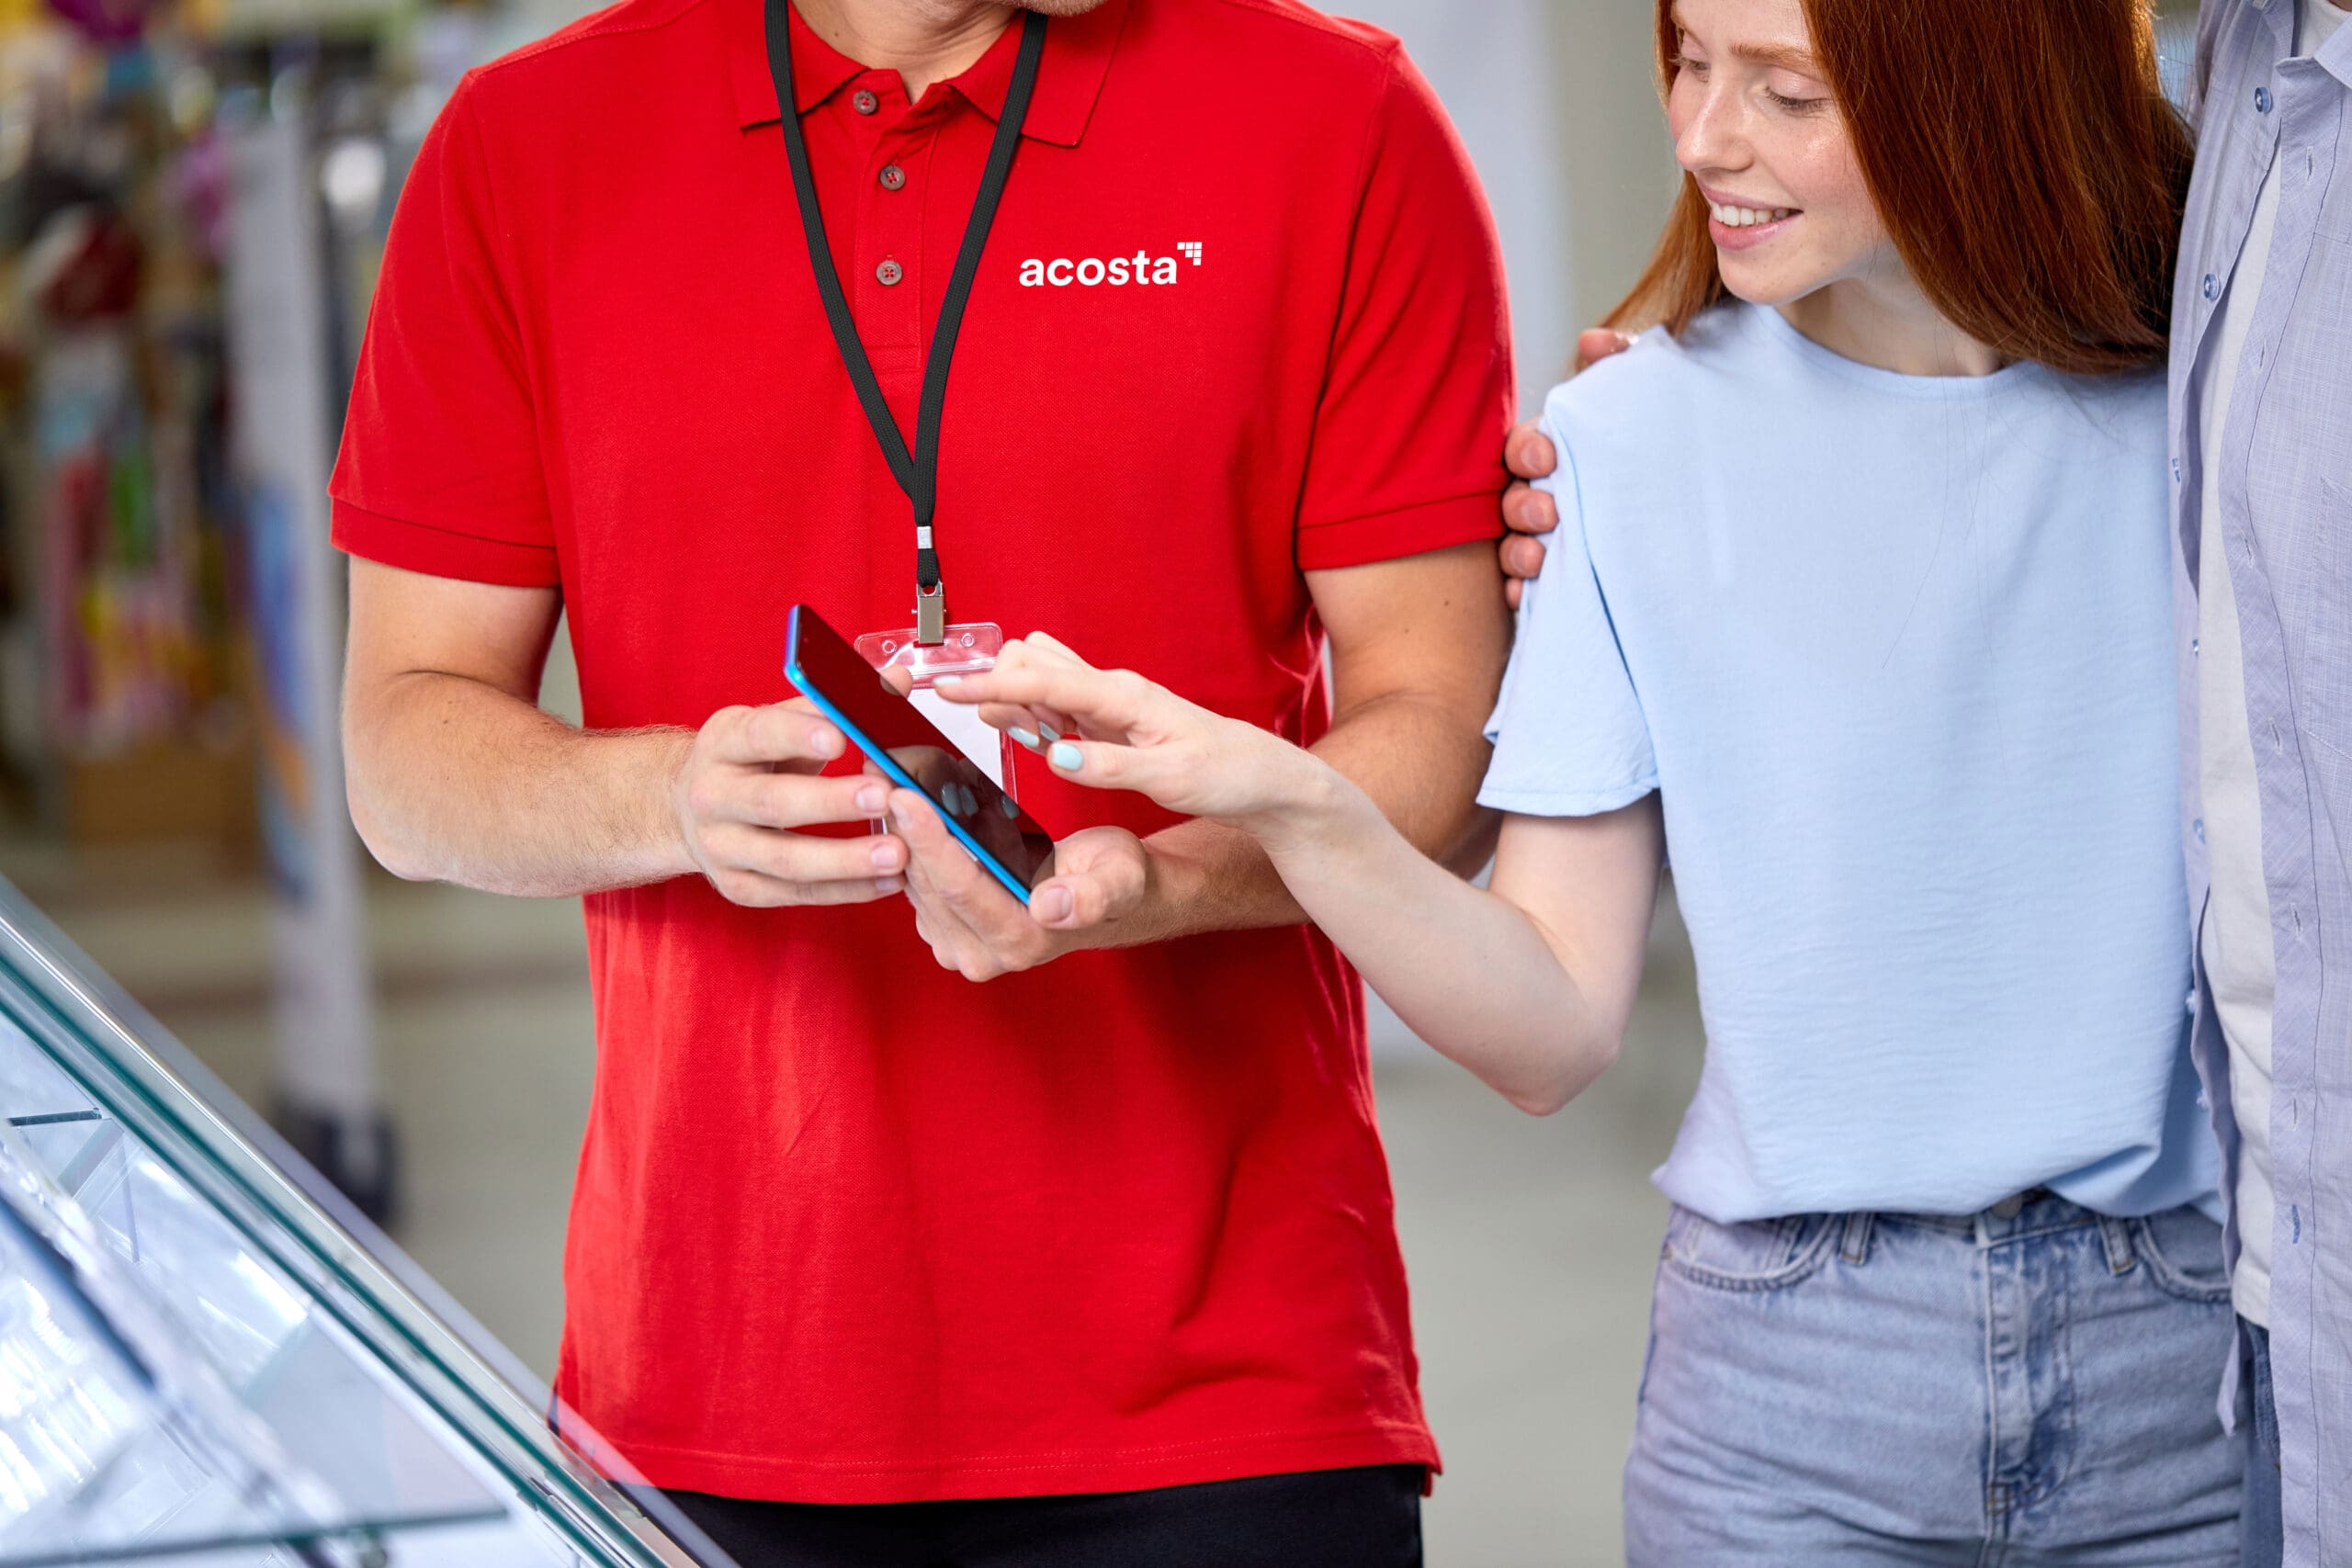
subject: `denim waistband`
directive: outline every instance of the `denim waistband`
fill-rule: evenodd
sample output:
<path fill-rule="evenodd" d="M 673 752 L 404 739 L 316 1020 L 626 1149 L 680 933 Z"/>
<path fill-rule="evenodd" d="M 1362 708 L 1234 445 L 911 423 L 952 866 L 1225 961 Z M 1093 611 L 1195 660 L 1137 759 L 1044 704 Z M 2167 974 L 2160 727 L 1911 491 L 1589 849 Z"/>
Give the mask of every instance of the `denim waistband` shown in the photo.
<path fill-rule="evenodd" d="M 2013 1235 L 2097 1223 L 2098 1214 L 2053 1192 L 2046 1187 L 2035 1187 L 1971 1213 L 1951 1214 L 1880 1211 L 1875 1217 L 1882 1223 L 1902 1224 L 1973 1235 L 1985 1234 L 1996 1238 Z"/>
<path fill-rule="evenodd" d="M 1850 1261 L 1859 1263 L 1866 1258 L 1872 1232 L 1881 1227 L 1912 1227 L 1947 1233 L 1984 1247 L 2085 1226 L 2098 1226 L 2111 1267 L 2118 1273 L 2129 1270 L 2135 1258 L 2128 1221 L 2097 1213 L 2038 1186 L 1972 1213 L 1955 1215 L 1894 1212 L 1863 1212 L 1843 1215 L 1840 1249 Z"/>

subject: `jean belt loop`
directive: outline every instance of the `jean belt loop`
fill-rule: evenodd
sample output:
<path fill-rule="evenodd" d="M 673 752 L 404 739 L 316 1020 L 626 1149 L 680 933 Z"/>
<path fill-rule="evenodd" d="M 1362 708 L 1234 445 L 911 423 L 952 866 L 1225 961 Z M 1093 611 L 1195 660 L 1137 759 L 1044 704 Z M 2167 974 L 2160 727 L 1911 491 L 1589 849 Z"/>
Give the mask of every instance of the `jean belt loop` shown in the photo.
<path fill-rule="evenodd" d="M 2111 1274 L 2120 1275 L 2127 1273 L 2136 1265 L 2137 1259 L 2127 1220 L 2100 1213 L 2098 1220 Z"/>
<path fill-rule="evenodd" d="M 1874 1228 L 1875 1213 L 1870 1211 L 1860 1211 L 1845 1215 L 1840 1248 L 1841 1257 L 1849 1264 L 1860 1266 L 1867 1262 Z"/>

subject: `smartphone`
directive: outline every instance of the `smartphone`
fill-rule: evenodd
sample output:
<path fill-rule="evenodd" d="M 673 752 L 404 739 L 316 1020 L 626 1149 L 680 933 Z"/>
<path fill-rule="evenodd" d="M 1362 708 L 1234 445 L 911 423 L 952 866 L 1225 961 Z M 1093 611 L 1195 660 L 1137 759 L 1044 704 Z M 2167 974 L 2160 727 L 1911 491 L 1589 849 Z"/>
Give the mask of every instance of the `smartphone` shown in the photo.
<path fill-rule="evenodd" d="M 789 611 L 785 673 L 794 685 L 894 783 L 925 795 L 962 847 L 1025 905 L 1033 884 L 1045 874 L 1055 845 L 1047 833 L 805 603 Z"/>

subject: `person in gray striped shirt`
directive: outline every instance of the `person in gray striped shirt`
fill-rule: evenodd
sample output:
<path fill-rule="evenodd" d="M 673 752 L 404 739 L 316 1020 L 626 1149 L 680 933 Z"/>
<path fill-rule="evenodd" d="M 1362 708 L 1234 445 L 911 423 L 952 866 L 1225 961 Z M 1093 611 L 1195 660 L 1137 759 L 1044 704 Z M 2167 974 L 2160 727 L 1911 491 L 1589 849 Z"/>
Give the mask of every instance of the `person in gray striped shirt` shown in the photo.
<path fill-rule="evenodd" d="M 2223 1147 L 2226 1236 L 2244 1345 L 2224 1399 L 2248 1441 L 2245 1530 L 2247 1564 L 2352 1564 L 2352 25 L 2332 0 L 2206 0 L 2196 58 L 2198 152 L 2176 280 L 2169 400 L 2188 908 L 2199 916 L 2194 1050 Z"/>
<path fill-rule="evenodd" d="M 2242 1334 L 2221 1382 L 2221 1418 L 2240 1431 L 2247 1455 L 2244 1542 L 2247 1568 L 2352 1566 L 2352 17 L 2332 0 L 2202 0 L 2191 94 L 2199 146 L 2175 288 L 2168 415 L 2185 855 L 2195 953 L 2193 1052 L 2224 1160 L 2225 1241 Z M 1558 515 L 1550 497 L 1520 481 L 1505 497 L 1504 570 L 1514 581 L 1533 578 Z M 1555 455 L 1532 422 L 1513 431 L 1506 456 L 1521 482 L 1550 474 Z M 1587 361 L 1623 346 L 1616 334 L 1591 332 L 1578 346 Z"/>

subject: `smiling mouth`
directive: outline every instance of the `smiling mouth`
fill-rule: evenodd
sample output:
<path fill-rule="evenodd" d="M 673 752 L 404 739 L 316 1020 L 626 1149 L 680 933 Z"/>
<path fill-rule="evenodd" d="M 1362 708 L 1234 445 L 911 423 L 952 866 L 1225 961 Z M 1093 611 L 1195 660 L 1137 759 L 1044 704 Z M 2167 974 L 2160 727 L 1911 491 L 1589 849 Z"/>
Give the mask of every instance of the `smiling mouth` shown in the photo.
<path fill-rule="evenodd" d="M 1710 201 L 1708 205 L 1711 216 L 1716 222 L 1734 229 L 1759 226 L 1792 217 L 1801 209 L 1774 208 L 1770 209 L 1750 208 Z"/>

